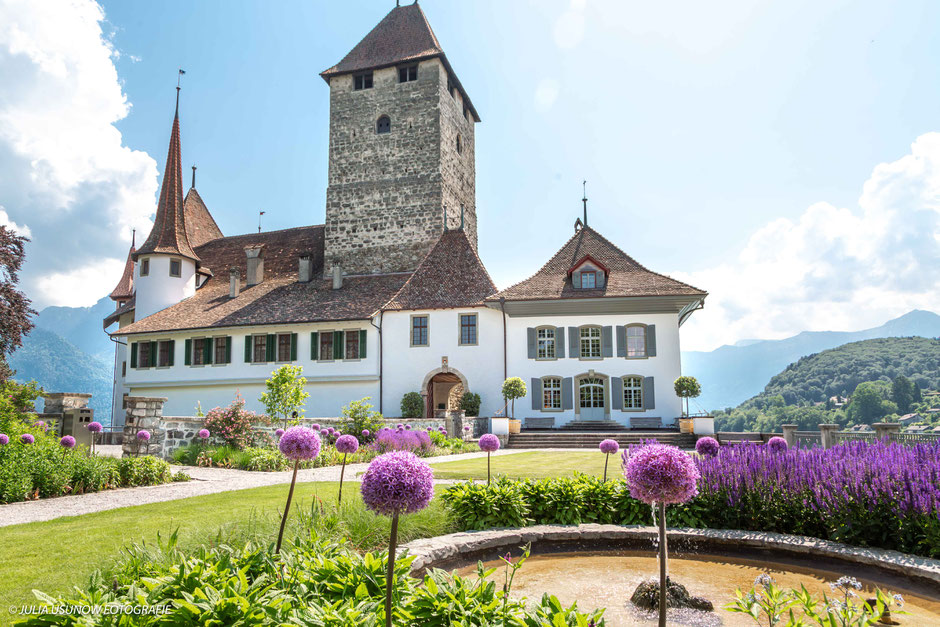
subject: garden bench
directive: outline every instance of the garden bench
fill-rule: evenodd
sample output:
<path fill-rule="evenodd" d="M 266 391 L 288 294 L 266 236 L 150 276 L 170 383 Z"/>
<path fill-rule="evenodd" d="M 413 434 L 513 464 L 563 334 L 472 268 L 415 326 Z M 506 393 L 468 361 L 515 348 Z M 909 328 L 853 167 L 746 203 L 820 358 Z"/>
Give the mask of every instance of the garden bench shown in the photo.
<path fill-rule="evenodd" d="M 653 417 L 630 417 L 630 425 L 631 429 L 658 429 L 662 427 L 662 419 L 659 417 L 651 418 Z"/>
<path fill-rule="evenodd" d="M 553 429 L 555 425 L 555 417 L 525 417 L 525 428 L 542 429 Z"/>

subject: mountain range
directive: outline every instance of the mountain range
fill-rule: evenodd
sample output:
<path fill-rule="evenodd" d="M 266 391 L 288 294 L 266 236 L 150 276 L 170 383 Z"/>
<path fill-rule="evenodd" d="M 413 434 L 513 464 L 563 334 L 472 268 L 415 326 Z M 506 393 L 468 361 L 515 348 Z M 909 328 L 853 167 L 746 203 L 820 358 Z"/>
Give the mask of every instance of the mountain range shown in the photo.
<path fill-rule="evenodd" d="M 916 336 L 932 338 L 940 337 L 940 315 L 928 311 L 914 310 L 877 327 L 853 332 L 804 332 L 789 338 L 778 340 L 744 340 L 732 346 L 727 344 L 709 352 L 691 351 L 682 353 L 682 373 L 696 377 L 702 385 L 703 394 L 692 402 L 692 406 L 709 411 L 734 407 L 761 392 L 770 379 L 800 358 L 845 344 L 875 338 Z"/>

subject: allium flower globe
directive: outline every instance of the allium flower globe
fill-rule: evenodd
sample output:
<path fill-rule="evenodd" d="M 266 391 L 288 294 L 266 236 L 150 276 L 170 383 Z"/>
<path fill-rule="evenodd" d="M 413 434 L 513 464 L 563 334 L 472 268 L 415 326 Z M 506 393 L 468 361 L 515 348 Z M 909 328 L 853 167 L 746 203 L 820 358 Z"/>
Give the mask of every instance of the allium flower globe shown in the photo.
<path fill-rule="evenodd" d="M 784 452 L 788 449 L 788 445 L 786 441 L 783 437 L 778 436 L 774 436 L 768 440 L 767 445 L 768 448 L 771 452 L 776 453 Z"/>
<path fill-rule="evenodd" d="M 619 444 L 615 440 L 611 439 L 605 439 L 599 443 L 599 449 L 602 453 L 607 454 L 614 454 L 618 452 L 619 448 Z"/>
<path fill-rule="evenodd" d="M 90 423 L 85 426 L 87 430 L 92 433 L 99 433 L 103 430 L 103 426 L 99 422 L 95 421 Z"/>
<path fill-rule="evenodd" d="M 380 455 L 373 460 L 362 477 L 361 492 L 363 500 L 367 508 L 377 513 L 391 516 L 416 512 L 425 508 L 434 495 L 433 472 L 429 466 L 412 453 L 404 451 L 398 451 Z"/>
<path fill-rule="evenodd" d="M 275 435 L 279 438 L 283 436 L 285 432 L 285 430 L 281 428 L 277 428 L 275 431 Z"/>
<path fill-rule="evenodd" d="M 683 503 L 689 500 L 698 493 L 697 483 L 700 473 L 690 455 L 673 446 L 658 444 L 650 444 L 634 450 L 626 449 L 623 454 L 624 473 L 631 496 L 648 504 L 668 504 Z"/>
<path fill-rule="evenodd" d="M 500 443 L 499 439 L 496 435 L 489 433 L 482 435 L 479 439 L 478 446 L 482 451 L 491 452 L 497 451 L 500 447 Z"/>
<path fill-rule="evenodd" d="M 0 433 L 0 445 L 7 445 L 9 442 L 9 438 L 6 434 Z"/>
<path fill-rule="evenodd" d="M 335 447 L 339 453 L 348 454 L 355 453 L 359 447 L 358 439 L 351 435 L 342 435 L 336 440 Z"/>
<path fill-rule="evenodd" d="M 30 444 L 34 443 L 35 439 L 33 435 L 28 433 L 21 435 L 21 441 L 25 444 Z"/>
<path fill-rule="evenodd" d="M 199 437 L 204 440 L 208 439 L 210 436 L 210 432 L 206 429 L 201 429 L 198 433 L 198 437 Z"/>
<path fill-rule="evenodd" d="M 289 459 L 297 461 L 313 459 L 319 454 L 321 447 L 321 441 L 319 435 L 312 429 L 301 426 L 295 426 L 288 429 L 281 438 L 278 447 L 282 454 Z"/>
<path fill-rule="evenodd" d="M 717 440 L 711 437 L 702 437 L 696 442 L 695 446 L 696 452 L 703 456 L 714 456 L 718 454 L 720 446 Z"/>
<path fill-rule="evenodd" d="M 411 424 L 407 424 L 406 426 L 405 424 L 405 429 L 409 430 L 412 429 L 412 425 Z"/>
<path fill-rule="evenodd" d="M 361 434 L 363 437 L 367 437 L 370 435 L 370 431 L 367 429 L 363 429 L 361 433 Z"/>
<path fill-rule="evenodd" d="M 151 435 L 149 431 L 143 430 L 138 431 L 136 436 L 138 440 L 143 441 L 148 441 L 151 439 Z"/>
<path fill-rule="evenodd" d="M 311 428 L 316 431 L 320 431 L 321 429 L 321 425 L 315 423 L 311 425 Z"/>
<path fill-rule="evenodd" d="M 76 441 L 74 437 L 70 435 L 64 435 L 60 440 L 60 445 L 66 448 L 70 449 L 75 447 Z"/>

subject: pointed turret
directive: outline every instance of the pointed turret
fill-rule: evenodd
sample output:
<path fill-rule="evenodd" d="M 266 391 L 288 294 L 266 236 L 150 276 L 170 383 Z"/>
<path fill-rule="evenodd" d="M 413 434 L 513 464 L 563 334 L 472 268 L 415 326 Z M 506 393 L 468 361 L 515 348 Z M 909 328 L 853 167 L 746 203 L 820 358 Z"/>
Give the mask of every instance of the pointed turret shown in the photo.
<path fill-rule="evenodd" d="M 123 273 L 118 283 L 110 295 L 111 299 L 120 305 L 132 297 L 134 293 L 134 263 L 135 243 L 132 239 Z"/>
<path fill-rule="evenodd" d="M 183 193 L 183 182 L 181 170 L 181 152 L 180 129 L 178 110 L 179 88 L 177 88 L 177 105 L 172 127 L 169 147 L 160 196 L 152 230 L 141 248 L 134 253 L 134 260 L 145 254 L 163 254 L 178 255 L 192 260 L 198 263 L 199 259 L 192 247 L 186 232 Z"/>
<path fill-rule="evenodd" d="M 195 187 L 196 171 L 196 166 L 192 165 L 192 184 L 184 199 L 184 217 L 187 236 L 191 245 L 196 248 L 210 241 L 223 237 L 222 233 Z"/>

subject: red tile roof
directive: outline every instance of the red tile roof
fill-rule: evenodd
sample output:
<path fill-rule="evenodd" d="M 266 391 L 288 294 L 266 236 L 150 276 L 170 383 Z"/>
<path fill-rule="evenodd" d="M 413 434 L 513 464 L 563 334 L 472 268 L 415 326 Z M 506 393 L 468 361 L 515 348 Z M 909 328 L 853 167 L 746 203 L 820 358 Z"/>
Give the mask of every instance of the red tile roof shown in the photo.
<path fill-rule="evenodd" d="M 134 292 L 133 286 L 134 282 L 134 269 L 135 265 L 133 259 L 135 248 L 132 243 L 130 248 L 122 275 L 118 283 L 110 295 L 110 298 L 115 301 L 125 300 L 133 296 Z"/>
<path fill-rule="evenodd" d="M 223 237 L 222 233 L 194 186 L 187 193 L 183 203 L 184 213 L 184 221 L 187 237 L 191 245 L 196 248 L 212 240 Z"/>
<path fill-rule="evenodd" d="M 486 300 L 494 301 L 504 297 L 507 301 L 646 296 L 692 296 L 704 297 L 707 293 L 699 289 L 658 273 L 648 270 L 590 227 L 582 227 L 534 276 L 501 291 Z M 575 289 L 567 271 L 587 255 L 610 269 L 604 287 L 597 289 Z"/>
<path fill-rule="evenodd" d="M 136 296 L 131 296 L 129 299 L 118 306 L 115 311 L 108 315 L 103 322 L 103 328 L 108 329 L 106 328 L 118 320 L 124 314 L 135 310 L 136 304 Z"/>
<path fill-rule="evenodd" d="M 199 262 L 199 258 L 194 251 L 187 237 L 184 218 L 183 185 L 181 170 L 181 147 L 178 109 L 173 122 L 168 153 L 161 190 L 153 227 L 147 239 L 134 255 L 135 261 L 141 254 L 162 253 L 179 255 Z"/>
<path fill-rule="evenodd" d="M 476 120 L 480 121 L 479 116 L 449 63 L 424 13 L 416 2 L 409 5 L 395 7 L 337 64 L 319 74 L 329 83 L 331 77 L 349 73 L 382 68 L 404 63 L 415 62 L 436 57 L 440 58 L 445 67 L 463 96 L 465 102 Z"/>
<path fill-rule="evenodd" d="M 443 234 L 413 274 L 384 309 L 389 310 L 406 310 L 463 307 L 482 305 L 485 298 L 495 293 L 496 288 L 481 260 L 470 244 L 464 230 L 453 230 Z"/>

